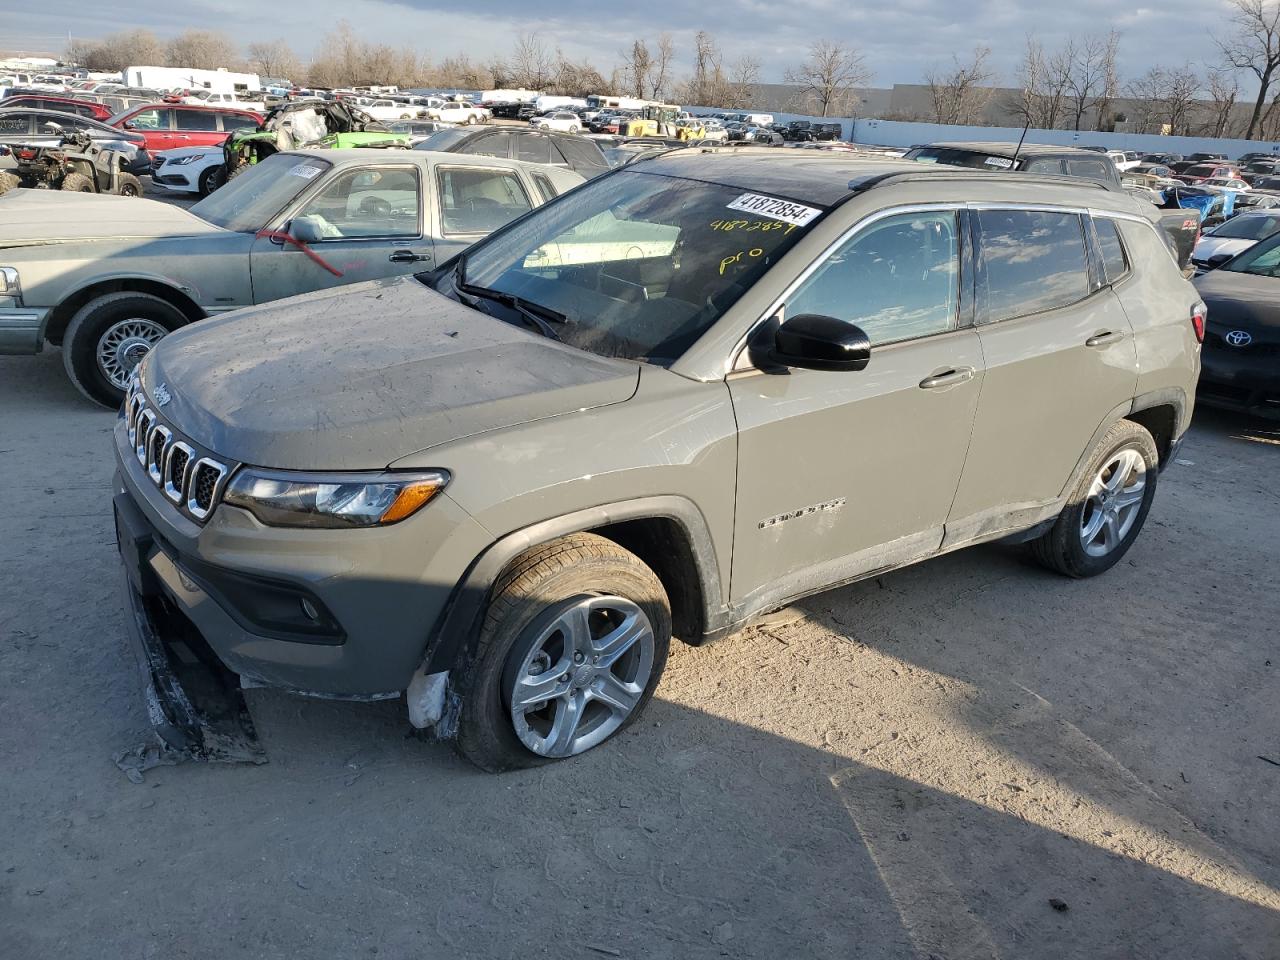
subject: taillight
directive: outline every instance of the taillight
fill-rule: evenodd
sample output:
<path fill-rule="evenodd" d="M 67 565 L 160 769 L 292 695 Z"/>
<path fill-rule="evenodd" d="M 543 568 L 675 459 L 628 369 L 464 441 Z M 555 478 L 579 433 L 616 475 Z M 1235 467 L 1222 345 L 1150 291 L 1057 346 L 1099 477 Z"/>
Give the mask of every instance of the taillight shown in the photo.
<path fill-rule="evenodd" d="M 1203 302 L 1198 302 L 1191 309 L 1191 322 L 1195 337 L 1198 343 L 1203 343 L 1205 336 L 1207 308 Z"/>

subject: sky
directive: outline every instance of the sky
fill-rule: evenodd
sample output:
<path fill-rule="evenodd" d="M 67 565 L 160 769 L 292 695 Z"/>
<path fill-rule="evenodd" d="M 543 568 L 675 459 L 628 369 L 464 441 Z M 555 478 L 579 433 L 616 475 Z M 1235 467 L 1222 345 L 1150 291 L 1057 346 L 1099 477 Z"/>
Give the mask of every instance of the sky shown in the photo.
<path fill-rule="evenodd" d="M 1228 32 L 1227 0 L 1174 0 L 1123 2 L 1112 0 L 876 0 L 721 0 L 717 3 L 664 0 L 310 0 L 303 3 L 264 3 L 260 0 L 186 0 L 180 3 L 104 3 L 99 0 L 62 0 L 58 3 L 9 0 L 0 21 L 0 49 L 60 54 L 69 33 L 87 39 L 131 27 L 146 27 L 166 38 L 189 28 L 220 29 L 244 44 L 283 37 L 305 60 L 333 24 L 345 17 L 370 42 L 411 46 L 438 59 L 463 51 L 480 60 L 508 52 L 521 32 L 536 32 L 551 46 L 559 45 L 570 58 L 591 60 L 607 76 L 622 49 L 638 36 L 652 40 L 665 29 L 677 38 L 680 72 L 687 72 L 693 35 L 702 28 L 716 36 L 728 62 L 747 53 L 762 61 L 762 82 L 780 82 L 787 67 L 802 62 L 809 44 L 820 38 L 848 43 L 862 51 L 876 86 L 920 82 L 926 71 L 979 44 L 990 45 L 998 81 L 1011 85 L 1026 37 L 1030 32 L 1051 48 L 1069 36 L 1120 30 L 1122 75 L 1137 76 L 1154 64 L 1203 66 L 1216 53 L 1210 34 Z"/>

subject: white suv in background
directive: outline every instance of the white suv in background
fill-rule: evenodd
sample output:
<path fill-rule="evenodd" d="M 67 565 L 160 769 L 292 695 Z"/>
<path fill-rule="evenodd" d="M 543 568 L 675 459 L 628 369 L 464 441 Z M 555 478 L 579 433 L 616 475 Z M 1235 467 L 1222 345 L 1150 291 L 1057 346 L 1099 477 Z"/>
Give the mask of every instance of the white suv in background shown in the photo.
<path fill-rule="evenodd" d="M 427 118 L 457 124 L 465 124 L 486 123 L 490 120 L 492 115 L 488 109 L 476 106 L 468 102 L 450 101 L 436 107 L 428 108 L 426 114 Z"/>
<path fill-rule="evenodd" d="M 556 111 L 530 120 L 530 125 L 535 127 L 569 133 L 579 133 L 583 125 L 581 118 L 575 113 L 568 111 Z"/>

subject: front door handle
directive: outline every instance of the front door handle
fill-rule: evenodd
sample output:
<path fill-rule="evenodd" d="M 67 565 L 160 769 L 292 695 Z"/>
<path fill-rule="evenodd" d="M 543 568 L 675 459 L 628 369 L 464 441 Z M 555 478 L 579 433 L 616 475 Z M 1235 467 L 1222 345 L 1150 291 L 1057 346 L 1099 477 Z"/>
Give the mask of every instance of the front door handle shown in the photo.
<path fill-rule="evenodd" d="M 1092 347 L 1108 345 L 1119 341 L 1123 338 L 1123 334 L 1112 331 L 1102 331 L 1088 338 L 1085 342 L 1086 346 Z"/>
<path fill-rule="evenodd" d="M 969 381 L 973 378 L 975 372 L 973 367 L 960 367 L 927 377 L 918 384 L 921 389 L 939 389 L 956 385 Z"/>
<path fill-rule="evenodd" d="M 408 250 L 397 250 L 388 257 L 389 261 L 395 263 L 404 263 L 428 261 L 431 257 L 428 255 L 420 255 Z"/>

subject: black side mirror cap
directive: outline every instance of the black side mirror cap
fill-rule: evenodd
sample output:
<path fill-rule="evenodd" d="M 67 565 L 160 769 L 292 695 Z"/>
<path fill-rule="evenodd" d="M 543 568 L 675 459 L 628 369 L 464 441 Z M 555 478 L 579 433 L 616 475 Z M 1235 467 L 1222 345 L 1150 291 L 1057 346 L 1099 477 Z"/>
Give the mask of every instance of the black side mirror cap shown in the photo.
<path fill-rule="evenodd" d="M 1212 256 L 1208 259 L 1207 264 L 1210 269 L 1216 269 L 1232 259 L 1234 255 L 1226 253 L 1220 253 Z"/>
<path fill-rule="evenodd" d="M 770 357 L 774 362 L 791 367 L 830 371 L 860 371 L 869 364 L 871 347 L 867 334 L 856 324 L 830 316 L 811 314 L 800 314 L 786 320 L 776 329 Z"/>

